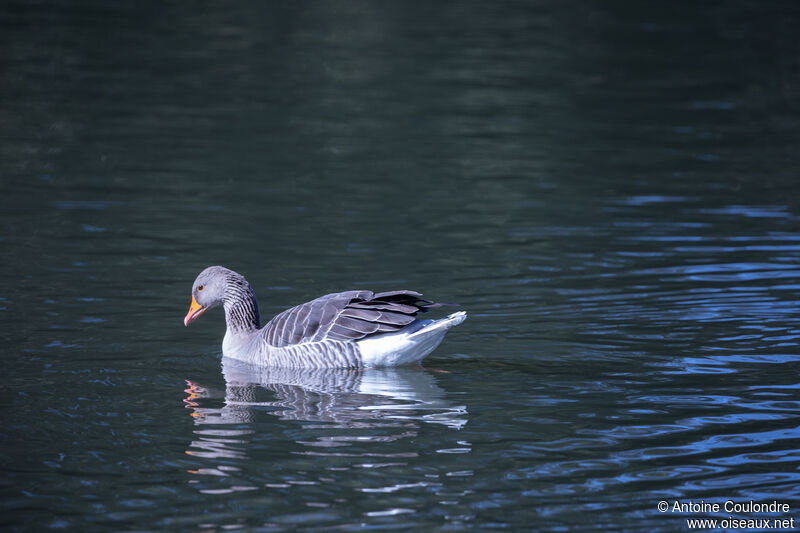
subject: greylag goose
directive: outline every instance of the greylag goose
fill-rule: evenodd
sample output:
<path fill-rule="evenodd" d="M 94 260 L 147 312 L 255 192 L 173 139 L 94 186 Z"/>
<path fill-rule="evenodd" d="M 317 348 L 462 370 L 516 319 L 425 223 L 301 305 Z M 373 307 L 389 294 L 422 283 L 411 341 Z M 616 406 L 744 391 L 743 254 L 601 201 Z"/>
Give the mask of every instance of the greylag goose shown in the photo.
<path fill-rule="evenodd" d="M 192 287 L 192 301 L 184 322 L 185 327 L 206 311 L 220 305 L 224 308 L 227 327 L 222 346 L 224 356 L 263 366 L 302 368 L 321 368 L 326 367 L 353 368 L 397 366 L 420 361 L 438 346 L 448 329 L 464 321 L 467 313 L 460 311 L 438 320 L 418 320 L 416 314 L 442 305 L 421 298 L 421 293 L 405 290 L 376 293 L 368 290 L 358 290 L 329 294 L 287 310 L 277 315 L 262 328 L 258 306 L 254 292 L 242 275 L 221 266 L 210 266 L 198 275 Z"/>

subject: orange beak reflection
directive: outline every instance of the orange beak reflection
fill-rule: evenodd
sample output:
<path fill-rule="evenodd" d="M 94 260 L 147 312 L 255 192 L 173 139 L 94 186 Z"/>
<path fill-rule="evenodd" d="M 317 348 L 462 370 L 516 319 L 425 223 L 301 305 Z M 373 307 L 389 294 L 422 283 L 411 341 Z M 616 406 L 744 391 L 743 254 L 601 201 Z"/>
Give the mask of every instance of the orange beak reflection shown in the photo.
<path fill-rule="evenodd" d="M 184 319 L 184 325 L 187 326 L 204 312 L 205 312 L 207 308 L 205 308 L 196 302 L 193 296 L 192 298 L 191 305 Z"/>

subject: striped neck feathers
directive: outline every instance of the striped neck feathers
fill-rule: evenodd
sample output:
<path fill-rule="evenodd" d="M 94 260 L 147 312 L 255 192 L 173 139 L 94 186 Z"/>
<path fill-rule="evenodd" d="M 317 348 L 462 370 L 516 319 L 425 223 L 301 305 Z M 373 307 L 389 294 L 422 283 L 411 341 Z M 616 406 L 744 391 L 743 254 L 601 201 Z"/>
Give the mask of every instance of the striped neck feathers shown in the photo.
<path fill-rule="evenodd" d="M 229 276 L 227 280 L 223 302 L 225 313 L 226 321 L 228 329 L 234 332 L 247 332 L 257 330 L 261 328 L 260 314 L 257 301 L 254 292 L 247 281 L 241 276 Z"/>

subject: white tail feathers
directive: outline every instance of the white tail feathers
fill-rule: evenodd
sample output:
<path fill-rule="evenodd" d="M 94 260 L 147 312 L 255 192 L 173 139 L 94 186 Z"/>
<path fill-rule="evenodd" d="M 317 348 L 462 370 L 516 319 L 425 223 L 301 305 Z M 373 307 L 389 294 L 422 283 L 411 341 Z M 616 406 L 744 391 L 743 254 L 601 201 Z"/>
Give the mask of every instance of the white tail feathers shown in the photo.
<path fill-rule="evenodd" d="M 402 365 L 420 361 L 438 346 L 446 333 L 450 328 L 463 322 L 466 318 L 466 312 L 460 311 L 438 320 L 417 320 L 401 331 L 366 338 L 357 342 L 361 353 L 364 366 L 369 367 L 394 366 Z"/>

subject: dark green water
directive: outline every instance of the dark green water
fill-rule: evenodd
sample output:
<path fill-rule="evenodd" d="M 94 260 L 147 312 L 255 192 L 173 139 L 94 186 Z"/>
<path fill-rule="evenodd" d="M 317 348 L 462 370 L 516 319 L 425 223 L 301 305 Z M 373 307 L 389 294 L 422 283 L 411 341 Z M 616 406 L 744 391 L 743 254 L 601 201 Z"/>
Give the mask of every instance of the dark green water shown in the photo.
<path fill-rule="evenodd" d="M 358 2 L 191 4 L 9 1 L 0 8 L 0 333 L 3 372 L 0 524 L 9 531 L 456 530 L 686 531 L 686 518 L 797 518 L 800 501 L 800 180 L 800 7 L 790 2 L 570 2 L 436 3 Z M 221 360 L 222 314 L 210 312 L 187 329 L 182 324 L 195 274 L 210 264 L 223 264 L 248 276 L 266 317 L 319 295 L 344 289 L 416 289 L 437 300 L 458 302 L 470 315 L 419 368 L 301 374 L 245 368 Z M 788 514 L 660 512 L 661 501 L 788 501 Z"/>

